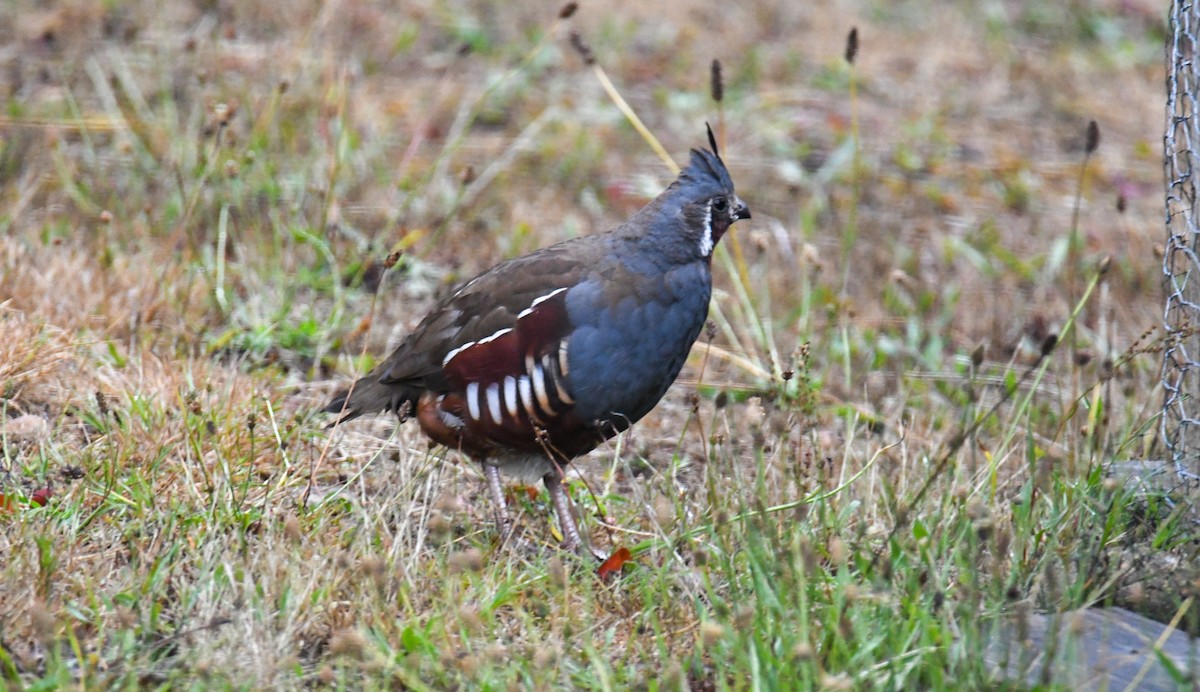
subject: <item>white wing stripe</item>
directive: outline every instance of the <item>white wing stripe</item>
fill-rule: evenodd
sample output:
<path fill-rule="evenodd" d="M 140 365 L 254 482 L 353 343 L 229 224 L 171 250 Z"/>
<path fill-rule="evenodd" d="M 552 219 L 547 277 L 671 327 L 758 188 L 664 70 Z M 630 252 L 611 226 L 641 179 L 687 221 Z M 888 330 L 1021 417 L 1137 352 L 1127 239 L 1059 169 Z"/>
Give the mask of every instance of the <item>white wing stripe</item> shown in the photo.
<path fill-rule="evenodd" d="M 502 328 L 493 334 L 478 341 L 478 344 L 488 343 L 508 333 L 513 331 L 512 328 Z"/>
<path fill-rule="evenodd" d="M 534 364 L 530 372 L 534 389 L 538 403 L 543 411 L 548 415 L 554 415 L 555 411 L 551 407 L 547 394 L 545 383 L 544 372 L 540 364 Z"/>
<path fill-rule="evenodd" d="M 501 414 L 500 392 L 498 383 L 493 383 L 488 386 L 486 391 L 488 408 L 489 413 L 493 421 L 496 425 L 500 425 L 502 421 Z"/>
<path fill-rule="evenodd" d="M 510 416 L 516 421 L 519 417 L 519 404 L 517 394 L 517 383 L 515 377 L 509 375 L 504 378 L 504 401 L 506 409 Z"/>
<path fill-rule="evenodd" d="M 447 353 L 442 362 L 442 366 L 444 367 L 456 356 L 461 352 L 477 344 L 473 340 L 472 342 L 468 342 L 454 349 Z"/>
<path fill-rule="evenodd" d="M 539 420 L 534 402 L 533 394 L 530 377 L 529 375 L 522 375 L 517 381 L 517 385 L 522 405 L 531 420 L 535 422 Z"/>
<path fill-rule="evenodd" d="M 476 382 L 470 382 L 466 389 L 466 396 L 469 415 L 474 420 L 480 420 L 481 415 L 479 398 L 479 384 Z"/>

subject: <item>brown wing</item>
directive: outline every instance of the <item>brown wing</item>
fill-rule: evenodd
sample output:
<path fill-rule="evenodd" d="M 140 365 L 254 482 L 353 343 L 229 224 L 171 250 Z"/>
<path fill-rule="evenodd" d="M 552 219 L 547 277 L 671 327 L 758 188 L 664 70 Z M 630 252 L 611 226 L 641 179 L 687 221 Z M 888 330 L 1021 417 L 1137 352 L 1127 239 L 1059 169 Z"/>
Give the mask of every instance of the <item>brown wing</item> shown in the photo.
<path fill-rule="evenodd" d="M 591 254 L 572 247 L 598 238 L 590 237 L 565 242 L 501 264 L 467 283 L 435 307 L 413 332 L 378 369 L 380 384 L 405 386 L 434 391 L 444 390 L 451 386 L 445 366 L 448 356 L 457 350 L 502 335 L 503 330 L 514 328 L 520 316 L 539 300 L 577 283 L 592 267 L 574 258 Z M 546 334 L 546 340 L 561 338 L 561 334 Z M 504 368 L 500 361 L 494 361 L 493 368 Z"/>

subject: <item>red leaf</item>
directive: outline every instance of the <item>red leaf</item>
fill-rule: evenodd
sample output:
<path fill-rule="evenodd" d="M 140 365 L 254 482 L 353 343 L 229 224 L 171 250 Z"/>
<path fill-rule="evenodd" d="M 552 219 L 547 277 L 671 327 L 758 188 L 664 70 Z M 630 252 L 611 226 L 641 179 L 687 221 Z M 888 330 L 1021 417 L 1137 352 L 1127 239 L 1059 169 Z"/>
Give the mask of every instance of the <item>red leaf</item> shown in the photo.
<path fill-rule="evenodd" d="M 38 506 L 45 506 L 53 495 L 53 491 L 50 487 L 46 487 L 37 490 L 32 493 L 31 498 L 32 503 Z"/>
<path fill-rule="evenodd" d="M 0 513 L 5 513 L 15 509 L 15 503 L 12 498 L 3 493 L 0 493 Z"/>
<path fill-rule="evenodd" d="M 510 486 L 506 489 L 505 498 L 507 503 L 512 503 L 517 501 L 518 494 L 526 494 L 530 501 L 535 501 L 539 498 L 540 490 L 534 486 L 516 485 Z"/>
<path fill-rule="evenodd" d="M 631 561 L 632 557 L 631 553 L 628 548 L 620 547 L 609 556 L 600 566 L 597 571 L 600 578 L 607 581 L 615 574 L 620 572 L 624 564 Z"/>

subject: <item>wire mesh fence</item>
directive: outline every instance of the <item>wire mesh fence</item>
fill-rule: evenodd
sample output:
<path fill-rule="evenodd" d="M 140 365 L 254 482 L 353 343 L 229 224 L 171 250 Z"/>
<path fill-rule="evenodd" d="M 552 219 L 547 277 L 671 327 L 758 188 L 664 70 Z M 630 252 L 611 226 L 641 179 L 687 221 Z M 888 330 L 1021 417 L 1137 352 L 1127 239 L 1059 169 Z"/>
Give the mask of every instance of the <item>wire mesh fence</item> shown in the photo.
<path fill-rule="evenodd" d="M 1172 0 L 1166 53 L 1167 83 L 1166 128 L 1164 142 L 1167 241 L 1164 247 L 1163 264 L 1166 291 L 1165 324 L 1167 336 L 1162 376 L 1165 393 L 1161 422 L 1162 435 L 1180 480 L 1189 485 L 1200 484 L 1200 404 L 1195 395 L 1200 389 L 1200 277 L 1200 222 L 1198 218 L 1196 164 L 1200 162 L 1200 68 L 1196 61 L 1197 33 L 1200 28 L 1200 9 L 1194 0 Z"/>

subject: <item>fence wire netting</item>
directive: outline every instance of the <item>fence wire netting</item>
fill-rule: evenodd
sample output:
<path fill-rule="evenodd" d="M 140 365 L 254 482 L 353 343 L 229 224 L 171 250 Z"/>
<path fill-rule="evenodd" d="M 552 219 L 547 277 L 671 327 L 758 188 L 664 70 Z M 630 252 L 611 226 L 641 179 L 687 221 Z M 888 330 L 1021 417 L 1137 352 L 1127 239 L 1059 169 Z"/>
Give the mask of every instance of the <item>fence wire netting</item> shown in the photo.
<path fill-rule="evenodd" d="M 1193 487 L 1200 482 L 1200 403 L 1193 394 L 1200 392 L 1200 222 L 1198 218 L 1196 164 L 1200 162 L 1200 101 L 1200 69 L 1196 60 L 1197 32 L 1200 28 L 1200 9 L 1194 0 L 1172 0 L 1166 57 L 1167 78 L 1166 127 L 1164 142 L 1167 241 L 1164 247 L 1163 264 L 1166 291 L 1165 324 L 1167 335 L 1162 377 L 1165 393 L 1161 424 L 1163 438 L 1180 481 Z"/>

